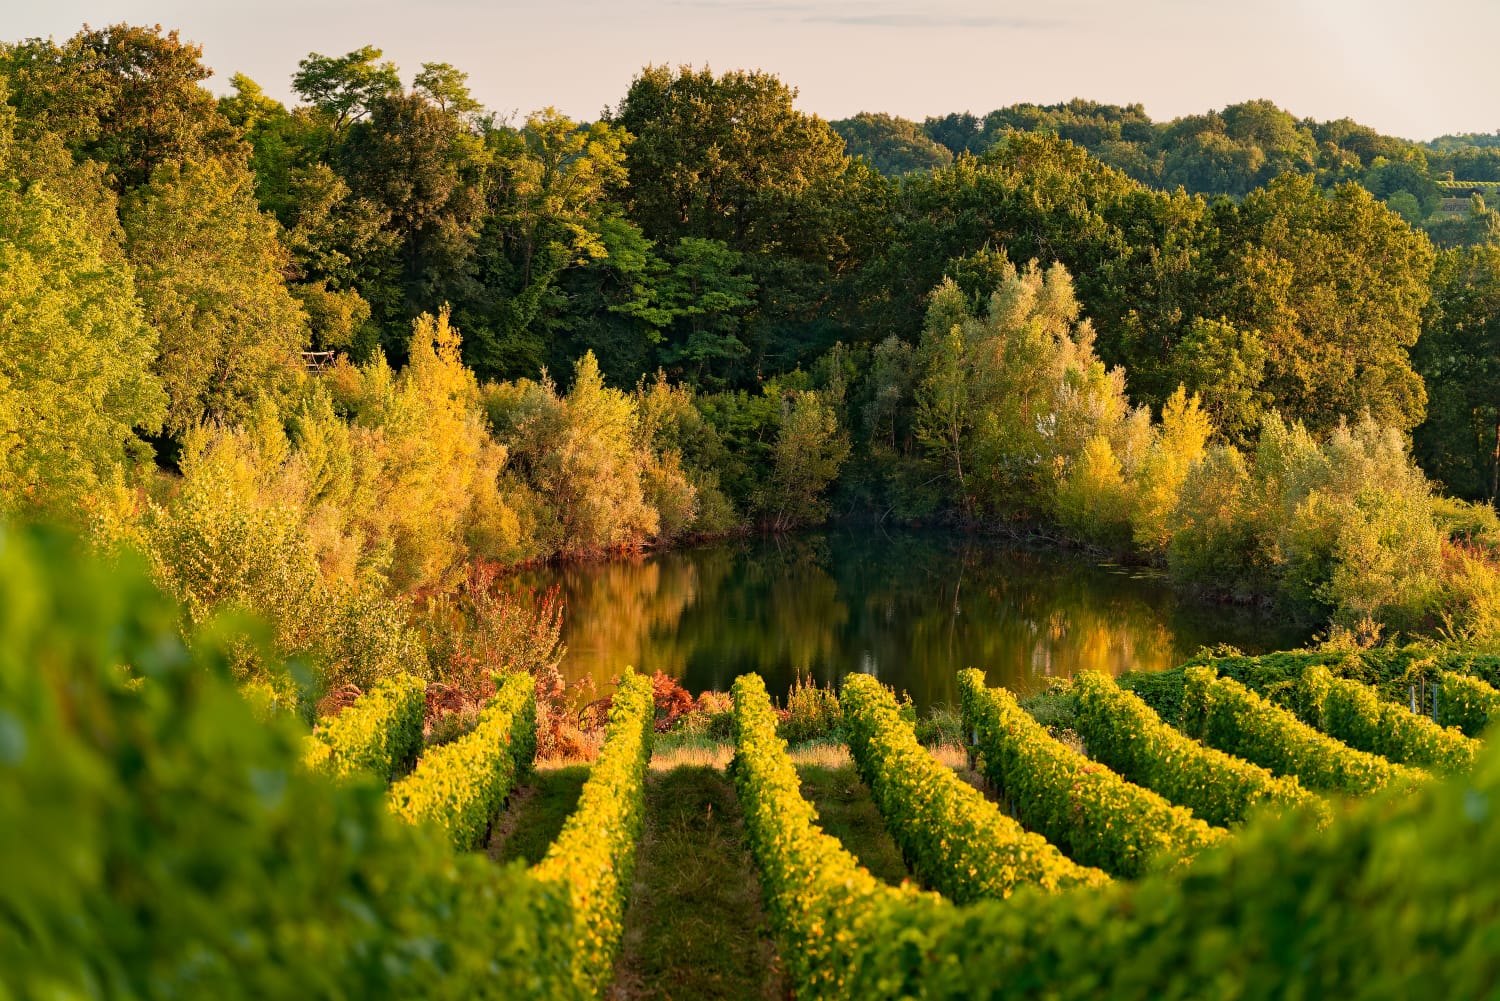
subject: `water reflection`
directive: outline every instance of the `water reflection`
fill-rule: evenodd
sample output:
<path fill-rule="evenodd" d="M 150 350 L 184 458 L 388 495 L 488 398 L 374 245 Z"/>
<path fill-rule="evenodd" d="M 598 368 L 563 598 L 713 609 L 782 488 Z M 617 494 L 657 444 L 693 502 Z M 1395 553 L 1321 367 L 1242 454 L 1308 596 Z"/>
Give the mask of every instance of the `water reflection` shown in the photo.
<path fill-rule="evenodd" d="M 738 540 L 640 559 L 537 572 L 521 578 L 528 585 L 560 584 L 567 600 L 564 673 L 570 679 L 591 675 L 602 684 L 624 664 L 670 673 L 692 691 L 727 688 L 738 674 L 758 670 L 773 693 L 784 692 L 799 672 L 829 683 L 856 669 L 874 674 L 924 705 L 956 700 L 955 675 L 962 667 L 981 667 L 993 683 L 1027 693 L 1084 668 L 1120 671 L 1174 667 L 1202 645 L 1227 642 L 1253 652 L 1299 645 L 1307 635 L 1266 617 L 1182 599 L 1159 579 L 1061 554 L 938 534 L 843 531 L 768 540 Z"/>

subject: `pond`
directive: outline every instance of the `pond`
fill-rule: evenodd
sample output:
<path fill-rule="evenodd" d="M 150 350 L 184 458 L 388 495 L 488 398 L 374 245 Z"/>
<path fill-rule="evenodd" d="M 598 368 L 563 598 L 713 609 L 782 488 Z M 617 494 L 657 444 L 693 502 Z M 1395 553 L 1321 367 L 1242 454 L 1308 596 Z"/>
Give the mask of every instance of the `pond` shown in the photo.
<path fill-rule="evenodd" d="M 1251 653 L 1303 645 L 1308 634 L 1266 613 L 1206 603 L 1177 593 L 1161 576 L 1133 568 L 1097 564 L 1077 554 L 1030 548 L 950 534 L 883 531 L 867 527 L 775 538 L 739 539 L 619 561 L 551 568 L 526 574 L 518 582 L 535 587 L 559 586 L 565 599 L 563 675 L 573 681 L 590 675 L 603 687 L 624 665 L 671 674 L 691 692 L 726 690 L 741 673 L 760 672 L 773 696 L 781 697 L 800 674 L 827 685 L 854 671 L 868 672 L 924 706 L 957 700 L 955 673 L 970 666 L 986 671 L 989 682 L 1027 694 L 1081 670 L 1160 670 L 1178 665 L 1203 646 L 1226 643 Z"/>

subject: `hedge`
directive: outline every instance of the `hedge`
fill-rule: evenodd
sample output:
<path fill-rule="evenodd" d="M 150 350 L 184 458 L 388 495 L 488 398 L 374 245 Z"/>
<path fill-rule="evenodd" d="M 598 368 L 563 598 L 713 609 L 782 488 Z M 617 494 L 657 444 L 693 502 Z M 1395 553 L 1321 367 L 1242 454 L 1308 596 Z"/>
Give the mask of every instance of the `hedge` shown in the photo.
<path fill-rule="evenodd" d="M 1469 737 L 1477 737 L 1485 730 L 1491 720 L 1500 715 L 1500 691 L 1475 677 L 1445 671 L 1440 677 L 1437 689 L 1437 709 L 1439 720 L 1443 725 L 1456 726 Z"/>
<path fill-rule="evenodd" d="M 363 770 L 388 783 L 408 771 L 423 746 L 426 683 L 419 678 L 403 675 L 380 681 L 337 716 L 323 721 L 307 741 L 304 760 L 307 765 L 341 777 Z"/>
<path fill-rule="evenodd" d="M 298 720 L 258 721 L 233 685 L 228 667 L 239 636 L 207 631 L 186 644 L 178 637 L 179 610 L 150 585 L 143 569 L 129 557 L 107 566 L 53 535 L 0 529 L 0 859 L 0 996 L 10 998 L 425 999 L 574 997 L 568 944 L 551 930 L 567 921 L 567 900 L 517 867 L 501 868 L 478 856 L 456 856 L 439 832 L 407 825 L 389 813 L 380 783 L 362 776 L 338 782 L 300 767 L 305 728 Z"/>
<path fill-rule="evenodd" d="M 1333 677 L 1325 667 L 1315 666 L 1304 672 L 1297 685 L 1297 704 L 1302 719 L 1323 732 L 1357 749 L 1380 755 L 1390 761 L 1445 772 L 1459 771 L 1472 767 L 1479 744 L 1456 729 L 1445 729 L 1424 716 L 1413 713 L 1406 707 L 1380 700 L 1372 690 L 1359 682 Z"/>
<path fill-rule="evenodd" d="M 393 813 L 412 823 L 430 822 L 444 829 L 457 849 L 479 847 L 521 772 L 531 764 L 535 750 L 535 719 L 534 682 L 528 673 L 497 676 L 497 692 L 482 711 L 474 729 L 453 742 L 431 748 L 420 758 L 414 771 L 391 787 L 389 797 Z"/>
<path fill-rule="evenodd" d="M 1231 678 L 1280 705 L 1292 707 L 1295 686 L 1304 671 L 1314 666 L 1325 666 L 1334 676 L 1359 681 L 1374 688 L 1380 699 L 1407 706 L 1411 687 L 1425 690 L 1437 685 L 1443 673 L 1452 673 L 1474 677 L 1500 688 L 1500 656 L 1476 653 L 1462 648 L 1413 644 L 1360 650 L 1292 651 L 1250 657 L 1237 652 L 1200 654 L 1179 668 L 1163 672 L 1130 672 L 1120 678 L 1118 683 L 1140 695 L 1165 721 L 1175 724 L 1179 720 L 1184 670 L 1189 667 L 1212 666 L 1221 677 Z"/>
<path fill-rule="evenodd" d="M 650 759 L 655 712 L 651 681 L 627 668 L 609 711 L 604 746 L 580 794 L 579 803 L 542 861 L 532 871 L 537 880 L 563 888 L 572 905 L 573 977 L 580 990 L 597 997 L 610 980 L 623 937 L 623 918 L 631 883 L 645 806 L 645 779 Z"/>
<path fill-rule="evenodd" d="M 1291 997 L 1492 997 L 1500 972 L 1494 930 L 1500 923 L 1500 882 L 1489 877 L 1490 860 L 1500 856 L 1500 825 L 1493 822 L 1500 797 L 1500 751 L 1489 751 L 1475 774 L 1358 804 L 1325 827 L 1317 813 L 1300 808 L 1255 818 L 1224 844 L 1205 850 L 1190 868 L 1058 894 L 1021 886 L 1007 900 L 952 907 L 875 882 L 817 828 L 775 733 L 768 700 L 757 678 L 742 678 L 735 685 L 737 742 L 735 774 L 783 962 L 798 998 L 874 1001 L 911 998 L 933 1001 L 1028 999 L 1055 1001 Z"/>
<path fill-rule="evenodd" d="M 816 811 L 800 793 L 800 781 L 777 731 L 777 720 L 763 682 L 757 674 L 738 677 L 733 686 L 735 754 L 729 767 L 744 817 L 748 843 L 757 864 L 767 915 L 788 984 L 797 998 L 903 997 L 914 993 L 926 958 L 922 942 L 906 936 L 905 927 L 925 914 L 949 907 L 942 898 L 906 885 L 894 888 L 876 879 L 816 823 Z M 897 979 L 881 977 L 879 993 L 850 993 L 849 982 L 864 965 L 893 959 L 906 973 Z"/>
<path fill-rule="evenodd" d="M 911 725 L 901 718 L 894 696 L 869 675 L 856 674 L 845 677 L 841 699 L 850 752 L 891 834 L 911 866 L 926 885 L 960 904 L 987 897 L 1006 898 L 1016 886 L 1034 884 L 1052 890 L 1082 885 L 1101 885 L 1109 880 L 1101 870 L 1076 865 L 1042 837 L 1027 831 L 949 769 L 936 761 L 916 739 Z"/>
<path fill-rule="evenodd" d="M 982 672 L 970 669 L 959 673 L 964 728 L 973 734 L 982 773 L 1012 805 L 1014 815 L 1028 828 L 1044 836 L 1076 862 L 1097 867 L 1118 877 L 1133 878 L 1142 875 L 1154 858 L 1171 865 L 1187 860 L 1202 848 L 1222 840 L 1228 832 L 1214 828 L 1154 792 L 1128 782 L 1102 764 L 1091 761 L 1054 739 L 1003 689 L 986 689 Z"/>
<path fill-rule="evenodd" d="M 1302 723 L 1290 711 L 1279 708 L 1233 679 L 1218 677 L 1213 667 L 1197 666 L 1185 670 L 1182 730 L 1211 746 L 1264 767 L 1279 775 L 1294 775 L 1309 789 L 1353 795 L 1367 795 L 1393 783 L 1417 781 L 1422 773 L 1392 763 L 1383 758 L 1353 748 Z"/>
<path fill-rule="evenodd" d="M 1316 804 L 1314 808 L 1325 806 L 1293 777 L 1279 777 L 1264 768 L 1198 742 L 1167 724 L 1139 697 L 1118 687 L 1109 676 L 1087 671 L 1075 677 L 1072 688 L 1077 706 L 1075 724 L 1090 756 L 1131 781 L 1154 790 L 1172 802 L 1185 807 L 1210 825 L 1223 826 L 1243 822 L 1255 807 L 1283 810 L 1297 804 Z"/>
<path fill-rule="evenodd" d="M 1097 889 L 1049 895 L 1023 887 L 1010 898 L 936 912 L 912 912 L 900 926 L 901 950 L 862 949 L 840 996 L 863 1001 L 909 997 L 935 1001 L 1042 1001 L 1181 1001 L 1206 998 L 1333 998 L 1384 1001 L 1402 998 L 1494 998 L 1500 979 L 1500 880 L 1493 875 L 1493 860 L 1500 857 L 1500 748 L 1487 748 L 1474 773 L 1357 803 L 1326 826 L 1305 810 L 1254 818 L 1225 844 L 1203 852 L 1190 868 Z M 913 952 L 922 955 L 920 974 L 909 971 Z"/>

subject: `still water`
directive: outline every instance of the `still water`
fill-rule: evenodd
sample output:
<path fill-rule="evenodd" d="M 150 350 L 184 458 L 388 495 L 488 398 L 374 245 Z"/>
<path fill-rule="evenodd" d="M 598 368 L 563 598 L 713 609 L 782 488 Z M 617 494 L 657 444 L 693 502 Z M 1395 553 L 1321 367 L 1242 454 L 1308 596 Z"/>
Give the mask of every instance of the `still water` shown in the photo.
<path fill-rule="evenodd" d="M 759 671 L 773 695 L 782 696 L 799 673 L 830 684 L 852 671 L 867 672 L 912 696 L 919 706 L 956 700 L 955 673 L 970 666 L 986 670 L 989 681 L 1026 694 L 1080 670 L 1158 670 L 1175 666 L 1205 645 L 1229 643 L 1251 653 L 1302 645 L 1308 635 L 1265 614 L 1207 604 L 1179 595 L 1162 578 L 1068 554 L 938 533 L 889 533 L 868 529 L 724 542 L 628 560 L 537 571 L 519 579 L 528 586 L 560 586 L 566 601 L 563 674 L 572 681 L 591 674 L 602 686 L 625 665 L 671 674 L 692 692 L 727 689 L 738 674 Z"/>

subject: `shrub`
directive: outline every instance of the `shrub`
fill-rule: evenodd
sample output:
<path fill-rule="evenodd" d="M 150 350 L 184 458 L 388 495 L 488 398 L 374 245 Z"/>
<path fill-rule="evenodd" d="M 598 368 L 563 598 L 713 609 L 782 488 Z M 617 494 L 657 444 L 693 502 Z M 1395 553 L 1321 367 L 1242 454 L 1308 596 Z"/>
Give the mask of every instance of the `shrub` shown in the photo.
<path fill-rule="evenodd" d="M 965 725 L 974 735 L 982 772 L 1013 805 L 1013 812 L 1026 826 L 1060 847 L 1077 863 L 1096 866 L 1114 875 L 1129 878 L 1143 874 L 1154 857 L 1170 863 L 1185 861 L 1203 847 L 1220 841 L 1225 834 L 1151 791 L 1127 782 L 1104 766 L 1091 761 L 1054 739 L 1024 711 L 1006 689 L 986 689 L 982 672 L 970 669 L 959 674 Z"/>
<path fill-rule="evenodd" d="M 529 674 L 508 675 L 480 716 L 474 729 L 455 741 L 432 748 L 423 755 L 413 773 L 390 788 L 391 809 L 406 821 L 433 823 L 446 831 L 456 848 L 463 849 L 481 845 L 491 823 L 515 784 L 519 771 L 530 766 L 535 752 L 535 707 L 533 683 Z"/>
<path fill-rule="evenodd" d="M 425 711 L 426 683 L 420 679 L 407 675 L 380 682 L 337 716 L 321 722 L 318 728 L 308 739 L 307 762 L 333 774 L 342 776 L 364 770 L 387 782 L 407 771 L 422 747 Z"/>
<path fill-rule="evenodd" d="M 1438 719 L 1442 724 L 1457 728 L 1466 735 L 1476 737 L 1484 731 L 1492 718 L 1500 715 L 1500 692 L 1480 679 L 1451 672 L 1444 672 L 1439 679 L 1436 698 Z"/>
<path fill-rule="evenodd" d="M 1478 744 L 1455 729 L 1444 729 L 1426 717 L 1412 713 L 1405 707 L 1380 700 L 1370 688 L 1356 681 L 1334 678 L 1325 667 L 1313 666 L 1304 671 L 1298 683 L 1299 713 L 1303 719 L 1327 734 L 1357 749 L 1380 755 L 1390 761 L 1447 772 L 1466 770 L 1474 764 Z"/>
<path fill-rule="evenodd" d="M 362 777 L 339 783 L 297 767 L 304 730 L 291 719 L 257 720 L 231 683 L 222 647 L 210 631 L 186 646 L 177 635 L 178 611 L 130 560 L 110 567 L 79 556 L 55 537 L 6 531 L 0 545 L 0 859 L 0 993 L 7 997 L 262 998 L 571 998 L 568 944 L 551 930 L 567 922 L 567 902 L 516 867 L 501 868 L 480 857 L 456 857 L 441 834 L 402 823 L 390 814 L 380 784 Z"/>
<path fill-rule="evenodd" d="M 851 935 L 847 976 L 821 997 L 959 999 L 1024 998 L 1053 1001 L 1159 1001 L 1207 998 L 1476 998 L 1492 996 L 1500 971 L 1492 930 L 1500 916 L 1500 883 L 1491 877 L 1491 859 L 1500 856 L 1500 832 L 1492 806 L 1500 795 L 1500 755 L 1492 748 L 1473 775 L 1428 785 L 1413 793 L 1360 804 L 1320 831 L 1318 818 L 1303 811 L 1253 821 L 1222 846 L 1203 853 L 1186 873 L 1154 874 L 1142 882 L 1051 895 L 1024 888 L 1008 899 L 943 910 L 907 909 L 881 949 Z"/>
<path fill-rule="evenodd" d="M 1211 824 L 1222 827 L 1245 820 L 1254 807 L 1266 805 L 1281 809 L 1314 800 L 1295 778 L 1278 778 L 1266 769 L 1205 746 L 1164 723 L 1140 698 L 1119 688 L 1110 677 L 1088 671 L 1075 678 L 1073 688 L 1078 702 L 1077 726 L 1091 756 L 1130 780 L 1152 789 Z"/>
<path fill-rule="evenodd" d="M 777 733 L 776 718 L 760 676 L 744 674 L 733 684 L 735 753 L 730 770 L 744 814 L 747 840 L 758 867 L 770 927 L 790 986 L 797 997 L 846 998 L 861 996 L 916 996 L 918 977 L 926 958 L 921 940 L 906 936 L 900 928 L 915 916 L 947 907 L 940 897 L 907 887 L 893 888 L 872 877 L 839 843 L 816 825 L 816 810 L 800 793 L 801 782 Z M 904 957 L 905 977 L 883 979 L 879 992 L 869 995 L 852 994 L 849 985 L 870 951 Z"/>
<path fill-rule="evenodd" d="M 1390 784 L 1417 781 L 1422 774 L 1346 745 L 1307 726 L 1288 711 L 1275 706 L 1235 680 L 1218 677 L 1212 668 L 1199 666 L 1186 669 L 1181 729 L 1209 745 L 1260 765 L 1279 775 L 1295 775 L 1304 785 L 1316 790 L 1357 795 L 1372 793 Z"/>
<path fill-rule="evenodd" d="M 837 736 L 842 728 L 844 719 L 837 695 L 832 686 L 823 689 L 812 679 L 799 676 L 788 693 L 785 716 L 778 728 L 778 735 L 790 743 L 800 743 Z"/>
<path fill-rule="evenodd" d="M 854 674 L 844 679 L 842 701 L 850 751 L 890 831 L 909 863 L 926 884 L 959 904 L 986 897 L 1006 897 L 1018 885 L 1035 884 L 1051 891 L 1079 885 L 1101 885 L 1109 880 L 1100 870 L 1077 866 L 1039 835 L 1029 833 L 948 768 L 937 762 L 917 741 L 910 725 L 901 719 L 895 698 L 869 675 Z"/>
<path fill-rule="evenodd" d="M 623 918 L 630 888 L 645 806 L 645 778 L 650 758 L 654 718 L 651 681 L 627 668 L 611 704 L 604 745 L 580 796 L 578 805 L 544 858 L 532 871 L 537 880 L 562 887 L 572 906 L 573 978 L 578 987 L 586 996 L 598 996 L 609 981 L 623 937 Z"/>

